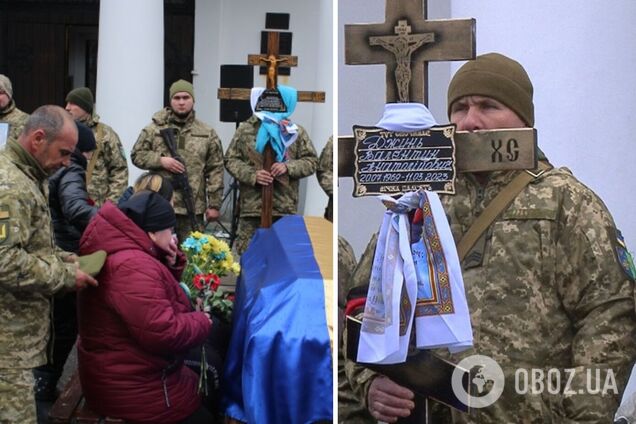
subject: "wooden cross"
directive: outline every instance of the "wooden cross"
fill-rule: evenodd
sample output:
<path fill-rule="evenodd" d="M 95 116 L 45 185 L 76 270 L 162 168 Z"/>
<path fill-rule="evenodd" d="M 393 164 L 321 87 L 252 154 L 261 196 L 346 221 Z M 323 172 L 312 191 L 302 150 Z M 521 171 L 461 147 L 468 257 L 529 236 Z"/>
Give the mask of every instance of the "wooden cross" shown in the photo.
<path fill-rule="evenodd" d="M 447 20 L 426 20 L 426 0 L 386 0 L 385 22 L 378 24 L 361 24 L 345 25 L 345 63 L 353 65 L 385 63 L 386 67 L 386 102 L 418 102 L 427 104 L 427 61 L 475 59 L 475 19 Z M 457 167 L 458 172 L 483 172 L 518 169 L 535 169 L 537 162 L 537 152 L 536 131 L 532 129 L 505 130 L 467 133 L 455 132 Z M 338 177 L 349 177 L 354 175 L 355 165 L 355 139 L 341 135 L 338 139 Z"/>
<path fill-rule="evenodd" d="M 385 22 L 377 24 L 361 24 L 345 25 L 345 63 L 350 65 L 373 64 L 386 64 L 386 103 L 411 102 L 428 103 L 426 85 L 428 68 L 427 61 L 441 61 L 473 59 L 475 55 L 475 19 L 439 20 L 426 20 L 426 0 L 386 0 Z"/>
<path fill-rule="evenodd" d="M 278 67 L 293 67 L 298 66 L 298 60 L 296 56 L 286 55 L 279 55 L 279 33 L 274 31 L 267 32 L 267 54 L 252 54 L 248 55 L 248 64 L 255 66 L 267 65 L 267 89 L 273 89 L 277 88 Z M 262 187 L 262 198 L 261 221 L 260 226 L 263 228 L 270 228 L 272 224 L 273 192 L 273 183 Z M 249 100 L 251 91 L 250 89 L 242 88 L 219 88 L 217 97 L 220 99 Z M 303 102 L 317 102 L 324 103 L 325 99 L 325 92 L 298 91 L 298 101 Z M 263 155 L 263 169 L 269 171 L 274 161 L 274 153 L 272 147 L 268 144 L 265 148 Z"/>

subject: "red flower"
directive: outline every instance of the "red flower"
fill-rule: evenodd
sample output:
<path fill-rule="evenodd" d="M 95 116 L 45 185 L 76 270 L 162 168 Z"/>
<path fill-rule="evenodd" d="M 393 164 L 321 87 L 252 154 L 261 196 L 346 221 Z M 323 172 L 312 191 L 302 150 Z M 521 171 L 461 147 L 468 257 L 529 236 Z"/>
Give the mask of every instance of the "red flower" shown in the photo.
<path fill-rule="evenodd" d="M 216 291 L 220 285 L 220 277 L 215 274 L 209 274 L 207 275 L 211 277 L 211 287 L 213 291 Z"/>
<path fill-rule="evenodd" d="M 198 274 L 193 277 L 193 285 L 199 290 L 201 290 L 205 288 L 208 284 L 206 276 L 202 274 Z"/>
<path fill-rule="evenodd" d="M 205 288 L 209 288 L 213 291 L 217 290 L 220 284 L 220 278 L 215 274 L 198 274 L 193 277 L 193 286 L 199 290 L 204 290 Z"/>

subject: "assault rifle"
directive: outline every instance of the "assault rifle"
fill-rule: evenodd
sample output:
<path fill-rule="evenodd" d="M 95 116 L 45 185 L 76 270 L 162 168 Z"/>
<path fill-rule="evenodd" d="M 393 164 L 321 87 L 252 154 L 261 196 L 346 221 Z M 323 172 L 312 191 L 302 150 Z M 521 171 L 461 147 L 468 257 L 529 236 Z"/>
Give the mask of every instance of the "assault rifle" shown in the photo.
<path fill-rule="evenodd" d="M 184 172 L 179 174 L 173 174 L 172 181 L 174 188 L 181 191 L 184 203 L 190 222 L 192 231 L 199 231 L 200 227 L 197 223 L 195 213 L 195 207 L 193 194 L 189 183 L 186 165 L 184 159 L 178 154 L 176 146 L 175 133 L 177 130 L 174 128 L 167 128 L 159 130 L 163 139 L 172 157 L 182 163 L 184 167 Z"/>

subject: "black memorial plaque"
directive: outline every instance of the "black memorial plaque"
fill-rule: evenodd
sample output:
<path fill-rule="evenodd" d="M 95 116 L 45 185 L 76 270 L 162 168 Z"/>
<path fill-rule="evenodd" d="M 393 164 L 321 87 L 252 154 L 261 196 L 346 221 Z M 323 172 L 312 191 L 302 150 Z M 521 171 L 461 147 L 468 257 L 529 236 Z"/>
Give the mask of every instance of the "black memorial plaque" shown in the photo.
<path fill-rule="evenodd" d="M 271 112 L 286 112 L 287 110 L 286 106 L 279 91 L 276 89 L 266 89 L 259 97 L 255 107 L 256 112 L 264 111 Z"/>
<path fill-rule="evenodd" d="M 454 136 L 455 125 L 436 126 L 426 130 L 411 132 L 395 132 L 375 127 L 353 126 L 355 144 L 354 197 L 384 194 L 391 195 L 400 195 L 420 188 L 441 193 L 455 194 L 454 184 L 456 173 L 455 148 Z"/>

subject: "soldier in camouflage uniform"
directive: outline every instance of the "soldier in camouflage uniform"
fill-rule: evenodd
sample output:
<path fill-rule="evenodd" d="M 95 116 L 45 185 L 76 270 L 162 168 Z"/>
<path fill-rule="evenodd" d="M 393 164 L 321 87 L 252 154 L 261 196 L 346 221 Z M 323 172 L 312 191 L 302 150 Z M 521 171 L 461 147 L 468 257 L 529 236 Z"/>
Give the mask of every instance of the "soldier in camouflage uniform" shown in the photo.
<path fill-rule="evenodd" d="M 455 362 L 473 354 L 488 355 L 502 367 L 505 377 L 504 393 L 494 404 L 467 415 L 452 411 L 452 418 L 439 418 L 433 422 L 481 423 L 529 422 L 536 423 L 611 422 L 620 394 L 614 393 L 610 370 L 615 378 L 618 391 L 622 391 L 636 354 L 636 320 L 634 308 L 634 269 L 619 232 L 603 202 L 564 167 L 539 173 L 492 223 L 461 264 L 474 337 L 474 348 L 450 358 Z M 470 61 L 459 70 L 451 82 L 448 95 L 449 117 L 459 130 L 530 127 L 534 124 L 532 85 L 523 67 L 505 56 L 491 53 Z M 521 170 L 486 174 L 459 174 L 455 194 L 440 197 L 449 218 L 454 240 L 458 241 L 488 204 Z M 413 392 L 348 360 L 346 370 L 349 382 L 376 420 L 390 421 L 410 413 Z M 560 373 L 560 382 L 554 375 L 544 378 L 544 389 L 517 394 L 515 372 L 519 367 L 528 371 L 557 369 Z M 368 265 L 354 276 L 354 284 L 368 284 L 374 247 L 371 243 L 361 260 Z M 548 383 L 559 390 L 547 391 Z"/>
<path fill-rule="evenodd" d="M 192 193 L 197 225 L 202 226 L 204 222 L 203 215 L 207 221 L 218 220 L 223 192 L 223 154 L 221 142 L 214 129 L 195 117 L 193 85 L 186 81 L 180 80 L 170 85 L 170 105 L 154 114 L 151 123 L 142 130 L 133 148 L 131 156 L 133 163 L 141 169 L 158 171 L 163 176 L 171 179 L 176 182 L 172 175 L 187 172 L 189 184 Z M 179 188 L 179 184 L 173 183 L 175 189 L 173 202 L 177 219 L 176 231 L 180 242 L 184 241 L 192 229 L 185 203 L 183 190 Z M 184 160 L 185 164 L 172 157 L 160 131 L 167 128 L 174 128 L 178 130 L 176 152 Z"/>
<path fill-rule="evenodd" d="M 35 111 L 26 122 L 23 132 L 17 141 L 9 140 L 5 150 L 0 155 L 0 423 L 36 423 L 36 413 L 33 389 L 34 383 L 32 368 L 46 364 L 46 347 L 49 336 L 50 296 L 61 290 L 70 290 L 98 284 L 94 279 L 80 270 L 75 262 L 76 256 L 58 250 L 53 241 L 51 218 L 48 207 L 48 187 L 47 178 L 59 167 L 68 165 L 71 153 L 77 142 L 77 129 L 72 119 L 62 108 L 55 106 L 42 106 Z"/>
<path fill-rule="evenodd" d="M 101 206 L 107 199 L 116 204 L 128 185 L 128 166 L 123 146 L 116 132 L 109 126 L 100 121 L 100 117 L 94 112 L 94 100 L 92 92 L 86 86 L 70 90 L 66 98 L 66 110 L 72 115 L 74 119 L 88 126 L 93 132 L 97 143 L 97 147 L 87 168 L 87 188 L 89 195 L 96 205 Z"/>
<path fill-rule="evenodd" d="M 316 172 L 319 184 L 328 196 L 328 204 L 325 210 L 324 218 L 333 221 L 333 137 L 330 137 L 322 151 L 319 158 L 318 168 Z"/>
<path fill-rule="evenodd" d="M 270 173 L 262 169 L 262 155 L 256 151 L 255 145 L 257 133 L 262 122 L 254 115 L 238 127 L 226 152 L 225 166 L 229 173 L 240 182 L 240 215 L 237 238 L 235 244 L 236 251 L 241 254 L 246 250 L 253 235 L 260 224 L 261 208 L 262 203 L 261 192 L 261 187 L 270 184 L 274 184 L 272 217 L 275 220 L 283 216 L 297 213 L 299 189 L 298 185 L 300 179 L 313 174 L 316 170 L 318 160 L 316 151 L 305 129 L 299 125 L 298 137 L 289 147 L 286 152 L 285 162 L 274 162 Z"/>
<path fill-rule="evenodd" d="M 0 74 L 0 123 L 8 123 L 10 127 L 7 140 L 17 140 L 29 115 L 19 109 L 18 109 L 13 98 L 13 91 L 10 79 L 4 75 Z"/>
<path fill-rule="evenodd" d="M 338 332 L 339 336 L 338 357 L 338 423 L 356 423 L 360 420 L 371 419 L 359 396 L 354 393 L 345 372 L 345 361 L 343 351 L 342 337 L 343 333 L 344 313 L 346 302 L 346 295 L 352 287 L 351 285 L 354 280 L 351 278 L 356 267 L 356 260 L 353 250 L 350 245 L 343 237 L 338 236 Z"/>

